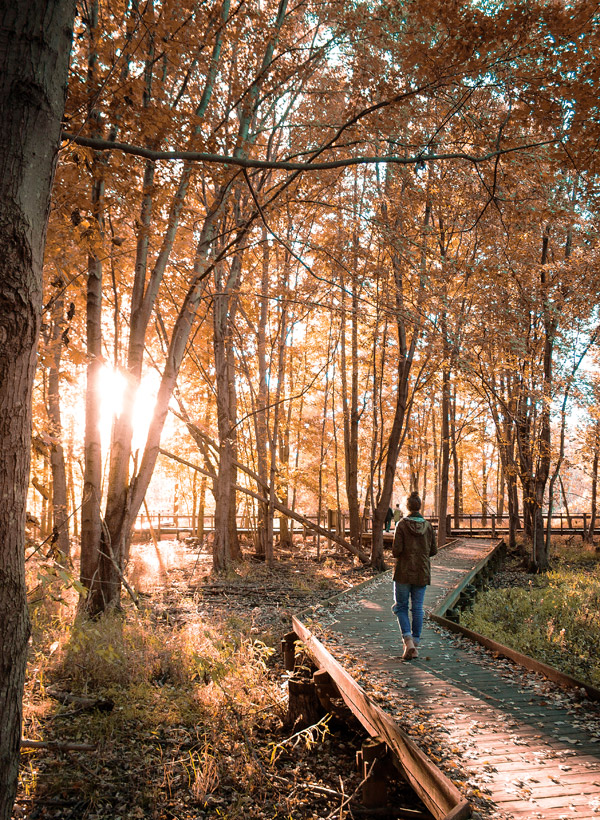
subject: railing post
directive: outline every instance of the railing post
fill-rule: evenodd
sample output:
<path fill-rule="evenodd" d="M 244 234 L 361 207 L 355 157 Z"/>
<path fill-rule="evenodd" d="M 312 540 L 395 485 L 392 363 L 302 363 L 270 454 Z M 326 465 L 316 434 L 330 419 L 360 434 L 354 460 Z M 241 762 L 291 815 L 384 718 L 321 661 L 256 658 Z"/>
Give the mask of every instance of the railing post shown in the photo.
<path fill-rule="evenodd" d="M 158 514 L 157 536 L 157 540 L 161 540 L 162 535 L 161 528 L 161 515 L 159 512 Z"/>
<path fill-rule="evenodd" d="M 446 536 L 450 535 L 452 527 L 451 524 L 452 520 L 452 516 L 451 514 L 447 514 L 446 519 Z"/>
<path fill-rule="evenodd" d="M 334 510 L 328 508 L 327 511 L 327 529 L 330 531 L 335 529 L 334 522 Z"/>
<path fill-rule="evenodd" d="M 496 514 L 492 512 L 491 517 L 491 518 L 492 539 L 496 539 Z"/>

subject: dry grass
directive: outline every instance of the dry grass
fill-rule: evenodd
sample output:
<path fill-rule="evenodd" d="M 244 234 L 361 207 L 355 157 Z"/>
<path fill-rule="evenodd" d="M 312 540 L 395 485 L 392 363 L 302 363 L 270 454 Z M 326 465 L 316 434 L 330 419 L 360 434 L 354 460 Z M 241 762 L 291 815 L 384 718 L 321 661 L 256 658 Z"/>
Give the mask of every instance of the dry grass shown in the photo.
<path fill-rule="evenodd" d="M 348 586 L 353 572 L 345 561 L 333 556 L 325 567 L 295 553 L 272 569 L 248 560 L 226 579 L 211 578 L 209 556 L 197 554 L 179 543 L 166 542 L 158 555 L 152 543 L 136 551 L 130 575 L 145 606 L 138 612 L 127 598 L 122 612 L 109 613 L 94 623 L 75 617 L 76 591 L 66 573 L 48 560 L 29 566 L 32 607 L 33 641 L 26 689 L 24 737 L 37 740 L 56 740 L 94 744 L 96 752 L 23 751 L 21 781 L 14 818 L 89 818 L 93 820 L 136 818 L 298 818 L 326 817 L 335 808 L 339 769 L 353 780 L 352 747 L 339 746 L 341 737 L 329 735 L 313 747 L 288 748 L 272 766 L 272 747 L 281 741 L 287 705 L 287 682 L 275 651 L 280 636 L 289 629 L 289 613 Z M 55 690 L 110 699 L 115 706 L 109 711 L 83 711 L 73 704 L 60 705 L 49 694 Z M 330 776 L 332 796 L 305 788 L 306 781 L 325 783 Z M 331 763 L 331 755 L 349 758 Z"/>

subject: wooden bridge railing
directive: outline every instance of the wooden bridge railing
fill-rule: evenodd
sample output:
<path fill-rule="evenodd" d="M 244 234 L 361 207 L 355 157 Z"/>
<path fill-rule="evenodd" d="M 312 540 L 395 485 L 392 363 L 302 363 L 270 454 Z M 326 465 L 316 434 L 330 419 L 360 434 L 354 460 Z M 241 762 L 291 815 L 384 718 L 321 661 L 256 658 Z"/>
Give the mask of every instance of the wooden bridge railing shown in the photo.
<path fill-rule="evenodd" d="M 457 518 L 452 514 L 447 515 L 447 532 L 468 532 L 474 534 L 480 533 L 492 534 L 508 532 L 509 528 L 509 515 L 498 515 L 493 513 L 488 515 L 478 514 L 463 514 Z M 589 513 L 556 513 L 551 516 L 551 522 L 552 530 L 558 533 L 570 534 L 577 533 L 584 534 L 588 532 L 591 517 Z M 435 527 L 440 519 L 435 516 L 427 517 Z M 520 516 L 516 530 L 523 530 L 523 520 Z M 548 516 L 543 514 L 544 528 L 548 522 Z"/>
<path fill-rule="evenodd" d="M 201 523 L 199 515 L 166 512 L 164 511 L 156 512 L 142 513 L 137 516 L 134 532 L 148 534 L 152 531 L 158 537 L 164 534 L 176 534 L 185 532 L 195 534 L 201 531 L 205 533 L 214 531 L 214 514 L 204 515 Z M 336 522 L 332 523 L 330 517 L 324 515 L 319 518 L 315 515 L 307 515 L 306 519 L 334 532 L 343 533 Z M 256 528 L 255 520 L 246 515 L 236 517 L 238 532 L 253 532 Z M 302 524 L 288 518 L 288 531 L 292 534 L 305 533 L 305 529 Z M 274 532 L 280 532 L 280 520 L 277 516 L 274 521 Z M 345 524 L 343 515 L 341 527 Z"/>
<path fill-rule="evenodd" d="M 195 533 L 201 531 L 205 533 L 214 531 L 214 515 L 203 515 L 202 527 L 198 515 L 162 512 L 140 513 L 136 522 L 135 531 L 139 533 L 153 531 L 158 537 L 163 534 L 184 532 Z M 447 532 L 458 534 L 488 534 L 493 535 L 509 532 L 509 516 L 505 515 L 487 514 L 462 514 L 458 519 L 452 514 L 447 515 Z M 551 516 L 552 530 L 558 534 L 587 534 L 590 523 L 590 513 L 556 513 Z M 347 514 L 336 510 L 327 510 L 326 514 L 319 516 L 313 514 L 304 517 L 332 532 L 343 535 L 348 533 Z M 253 532 L 257 524 L 250 516 L 237 516 L 238 532 Z M 291 533 L 307 533 L 302 525 L 290 519 L 288 525 Z M 372 518 L 365 516 L 363 520 L 363 532 L 370 533 L 372 529 Z M 438 516 L 426 516 L 433 525 L 437 526 L 439 520 Z M 279 518 L 275 518 L 274 531 L 279 532 Z M 543 515 L 545 527 L 547 523 L 547 516 Z M 517 529 L 522 529 L 522 518 Z"/>

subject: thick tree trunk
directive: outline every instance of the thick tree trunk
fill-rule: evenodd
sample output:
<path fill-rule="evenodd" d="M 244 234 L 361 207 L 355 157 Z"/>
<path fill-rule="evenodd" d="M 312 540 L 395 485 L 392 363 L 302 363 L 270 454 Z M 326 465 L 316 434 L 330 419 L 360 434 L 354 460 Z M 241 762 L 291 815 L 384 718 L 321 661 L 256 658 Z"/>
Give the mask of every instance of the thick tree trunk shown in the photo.
<path fill-rule="evenodd" d="M 213 547 L 213 569 L 217 572 L 225 571 L 234 558 L 234 552 L 231 540 L 231 511 L 235 501 L 234 480 L 235 445 L 235 424 L 231 385 L 234 375 L 232 368 L 232 359 L 230 355 L 231 337 L 236 307 L 236 293 L 241 272 L 242 257 L 240 252 L 234 257 L 227 279 L 223 275 L 223 268 L 218 264 L 215 269 L 215 292 L 213 310 L 213 322 L 214 330 L 213 343 L 216 379 L 217 423 L 219 435 L 219 458 L 218 471 L 215 489 L 215 529 Z"/>
<path fill-rule="evenodd" d="M 31 444 L 31 397 L 41 310 L 43 253 L 51 187 L 59 139 L 75 7 L 74 1 L 31 0 L 27 3 L 3 4 L 0 10 L 0 260 L 0 340 L 3 354 L 0 361 L 0 596 L 0 820 L 9 820 L 16 791 L 21 730 L 22 696 L 29 633 L 24 568 L 25 519 Z"/>
<path fill-rule="evenodd" d="M 219 459 L 217 477 L 215 484 L 215 528 L 213 546 L 213 568 L 217 573 L 226 570 L 230 562 L 229 529 L 229 522 L 232 493 L 233 445 L 230 435 L 231 427 L 229 380 L 230 376 L 226 348 L 228 313 L 228 295 L 221 291 L 221 281 L 217 278 L 214 302 L 214 336 L 213 343 L 216 379 L 217 421 L 219 440 Z"/>

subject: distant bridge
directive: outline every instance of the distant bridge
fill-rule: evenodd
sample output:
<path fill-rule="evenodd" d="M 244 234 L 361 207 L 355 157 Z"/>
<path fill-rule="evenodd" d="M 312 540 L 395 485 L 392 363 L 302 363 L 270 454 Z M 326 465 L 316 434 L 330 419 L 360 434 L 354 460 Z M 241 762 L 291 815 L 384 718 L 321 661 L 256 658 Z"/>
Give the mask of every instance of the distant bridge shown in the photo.
<path fill-rule="evenodd" d="M 149 537 L 153 534 L 159 539 L 166 535 L 174 535 L 178 537 L 185 534 L 192 536 L 201 533 L 205 534 L 214 532 L 214 515 L 204 515 L 201 523 L 198 515 L 162 512 L 140 513 L 136 521 L 134 533 L 142 537 Z M 449 536 L 478 536 L 495 538 L 509 533 L 509 515 L 487 514 L 463 514 L 456 519 L 454 515 L 448 514 L 446 530 Z M 558 513 L 551 516 L 552 528 L 553 532 L 559 535 L 587 535 L 591 518 L 590 513 Z M 307 520 L 343 537 L 349 536 L 348 515 L 335 510 L 328 510 L 319 522 L 317 515 L 304 516 Z M 238 516 L 236 520 L 238 532 L 247 534 L 255 532 L 257 527 L 256 521 L 247 516 Z M 288 532 L 293 535 L 309 536 L 313 534 L 310 528 L 288 518 Z M 363 523 L 363 540 L 369 543 L 372 538 L 372 518 L 364 518 Z M 277 516 L 274 521 L 274 531 L 276 535 L 280 532 L 280 520 Z M 391 530 L 384 533 L 384 541 L 390 541 L 393 537 L 393 523 Z M 436 528 L 440 519 L 434 516 L 425 516 Z M 522 530 L 522 517 L 517 529 Z M 544 516 L 544 525 L 547 525 L 547 516 Z"/>

